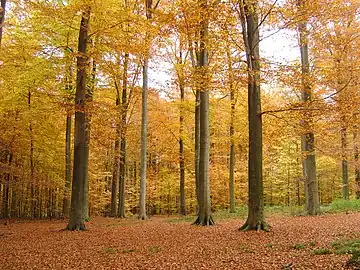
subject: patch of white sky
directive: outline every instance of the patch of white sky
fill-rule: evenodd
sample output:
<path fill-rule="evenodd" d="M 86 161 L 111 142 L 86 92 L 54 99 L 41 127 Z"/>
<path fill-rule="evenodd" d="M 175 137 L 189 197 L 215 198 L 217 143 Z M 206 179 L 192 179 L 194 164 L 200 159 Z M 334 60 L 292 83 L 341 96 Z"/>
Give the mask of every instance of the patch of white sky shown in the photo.
<path fill-rule="evenodd" d="M 260 47 L 260 56 L 265 59 L 270 66 L 275 69 L 280 66 L 285 65 L 290 65 L 300 59 L 300 53 L 297 36 L 297 32 L 284 29 L 279 31 L 280 30 L 267 29 L 264 26 L 260 31 L 261 38 Z M 172 86 L 173 88 L 173 79 L 172 64 L 163 56 L 156 56 L 150 60 L 149 79 L 149 86 L 159 91 L 161 97 L 168 98 Z M 263 85 L 264 89 L 265 90 L 276 87 L 276 80 Z M 244 53 L 240 55 L 244 58 Z"/>

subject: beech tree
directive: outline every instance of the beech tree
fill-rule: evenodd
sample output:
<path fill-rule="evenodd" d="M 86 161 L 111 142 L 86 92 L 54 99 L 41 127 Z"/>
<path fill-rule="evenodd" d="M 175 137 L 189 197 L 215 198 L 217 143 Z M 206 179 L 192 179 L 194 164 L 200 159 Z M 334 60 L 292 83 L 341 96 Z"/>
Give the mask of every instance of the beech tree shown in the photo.
<path fill-rule="evenodd" d="M 85 202 L 84 197 L 88 194 L 85 191 L 86 174 L 84 168 L 88 169 L 88 156 L 87 149 L 89 124 L 86 120 L 86 111 L 88 106 L 87 102 L 90 100 L 86 98 L 87 82 L 87 70 L 88 54 L 87 50 L 89 39 L 88 33 L 91 9 L 88 5 L 83 12 L 80 25 L 78 44 L 77 69 L 76 84 L 75 109 L 75 123 L 74 146 L 74 153 L 73 176 L 71 199 L 71 205 L 70 218 L 67 227 L 68 230 L 85 230 L 85 222 L 84 209 L 86 209 L 84 203 Z"/>
<path fill-rule="evenodd" d="M 248 113 L 249 135 L 248 177 L 248 216 L 245 223 L 239 230 L 268 230 L 269 226 L 264 219 L 264 203 L 262 171 L 262 120 L 261 103 L 260 80 L 260 60 L 259 45 L 260 41 L 259 32 L 258 5 L 258 1 L 243 1 L 240 2 L 240 16 L 246 53 L 246 58 L 248 70 Z"/>
<path fill-rule="evenodd" d="M 315 137 L 312 130 L 313 122 L 312 112 L 310 107 L 312 99 L 312 91 L 310 81 L 309 55 L 308 48 L 308 34 L 306 16 L 304 12 L 306 7 L 305 2 L 301 0 L 298 0 L 297 4 L 302 16 L 301 20 L 298 25 L 298 28 L 300 36 L 299 38 L 301 58 L 302 82 L 301 100 L 304 104 L 305 108 L 304 114 L 302 122 L 304 133 L 301 138 L 302 151 L 305 157 L 302 163 L 305 182 L 305 188 L 306 210 L 309 215 L 315 215 L 319 214 L 320 210 L 317 176 L 316 173 L 315 148 Z"/>

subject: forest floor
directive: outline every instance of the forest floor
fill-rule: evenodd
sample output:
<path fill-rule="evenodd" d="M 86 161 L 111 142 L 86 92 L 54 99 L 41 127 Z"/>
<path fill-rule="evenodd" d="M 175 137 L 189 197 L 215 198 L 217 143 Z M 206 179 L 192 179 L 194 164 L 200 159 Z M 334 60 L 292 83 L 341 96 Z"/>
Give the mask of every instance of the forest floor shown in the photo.
<path fill-rule="evenodd" d="M 360 238 L 360 213 L 342 213 L 311 217 L 274 215 L 266 219 L 272 227 L 270 232 L 239 232 L 239 228 L 243 223 L 244 219 L 231 219 L 221 220 L 211 227 L 198 227 L 179 218 L 169 217 L 154 217 L 146 221 L 138 221 L 133 218 L 122 220 L 110 218 L 95 218 L 86 224 L 88 230 L 81 232 L 60 231 L 66 227 L 66 221 L 60 220 L 53 221 L 45 220 L 34 221 L 14 220 L 5 225 L 0 222 L 0 269 L 143 269 L 271 269 L 346 269 L 346 262 L 352 255 L 337 255 L 331 244 L 338 240 Z M 313 253 L 330 253 L 318 255 Z"/>

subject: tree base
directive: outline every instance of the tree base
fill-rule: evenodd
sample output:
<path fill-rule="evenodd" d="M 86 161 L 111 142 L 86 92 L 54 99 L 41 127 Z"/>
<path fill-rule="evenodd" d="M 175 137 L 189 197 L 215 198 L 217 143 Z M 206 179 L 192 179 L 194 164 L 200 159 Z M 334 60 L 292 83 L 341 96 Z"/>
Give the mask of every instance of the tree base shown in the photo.
<path fill-rule="evenodd" d="M 76 231 L 85 231 L 86 229 L 85 224 L 68 224 L 65 230 Z"/>
<path fill-rule="evenodd" d="M 252 230 L 261 231 L 269 232 L 271 227 L 270 226 L 269 224 L 264 221 L 261 221 L 254 224 L 250 224 L 249 225 L 248 220 L 244 225 L 239 228 L 240 231 L 248 231 Z"/>
<path fill-rule="evenodd" d="M 215 225 L 215 223 L 211 215 L 210 216 L 202 218 L 199 215 L 196 220 L 193 224 L 193 225 L 206 226 L 210 226 Z"/>
<path fill-rule="evenodd" d="M 148 218 L 146 214 L 140 214 L 138 217 L 139 220 L 147 220 Z"/>

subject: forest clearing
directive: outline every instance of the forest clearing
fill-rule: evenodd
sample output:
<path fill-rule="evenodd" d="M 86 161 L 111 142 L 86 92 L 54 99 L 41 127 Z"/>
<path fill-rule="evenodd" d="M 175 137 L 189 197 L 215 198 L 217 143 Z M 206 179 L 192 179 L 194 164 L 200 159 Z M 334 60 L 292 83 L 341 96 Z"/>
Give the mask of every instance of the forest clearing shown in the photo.
<path fill-rule="evenodd" d="M 271 232 L 258 232 L 254 231 L 242 232 L 238 230 L 244 220 L 234 217 L 219 221 L 216 226 L 204 227 L 195 226 L 183 218 L 169 217 L 153 217 L 149 220 L 141 221 L 133 218 L 127 219 L 120 219 L 97 217 L 86 224 L 88 230 L 83 232 L 59 231 L 66 227 L 66 222 L 61 220 L 53 221 L 14 221 L 5 226 L 0 225 L 0 269 L 154 269 L 251 269 L 255 270 L 290 269 L 351 269 L 346 264 L 351 255 L 338 255 L 333 247 L 334 243 L 346 239 L 360 238 L 360 213 L 338 213 L 319 216 L 296 216 L 272 215 L 267 219 L 272 226 Z"/>

